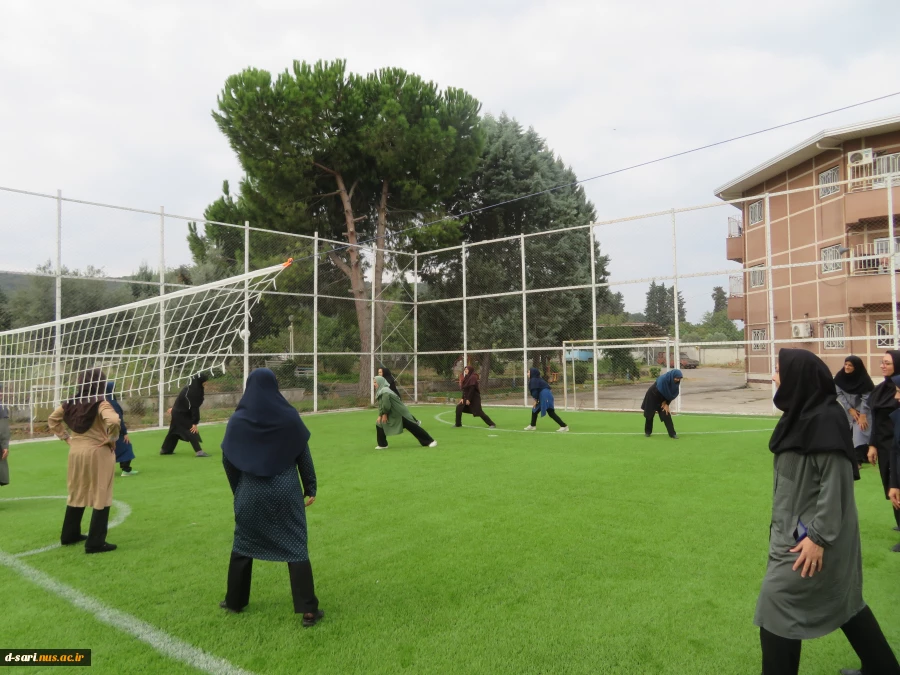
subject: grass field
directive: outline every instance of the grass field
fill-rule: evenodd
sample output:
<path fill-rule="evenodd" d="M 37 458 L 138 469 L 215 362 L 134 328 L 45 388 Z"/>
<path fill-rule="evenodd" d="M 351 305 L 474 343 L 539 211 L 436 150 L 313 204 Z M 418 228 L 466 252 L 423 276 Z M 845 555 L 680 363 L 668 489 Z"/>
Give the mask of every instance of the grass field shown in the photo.
<path fill-rule="evenodd" d="M 536 433 L 523 433 L 528 410 L 490 409 L 500 430 L 474 425 L 455 430 L 449 408 L 418 407 L 415 412 L 440 445 L 435 449 L 420 448 L 409 434 L 391 438 L 390 450 L 375 451 L 374 411 L 306 416 L 319 483 L 317 502 L 309 509 L 310 549 L 317 590 L 326 618 L 315 628 L 303 629 L 292 609 L 285 564 L 256 562 L 250 606 L 240 616 L 221 611 L 233 526 L 231 495 L 220 461 L 223 426 L 203 426 L 204 446 L 214 457 L 198 460 L 183 443 L 174 456 L 158 456 L 162 431 L 133 434 L 139 476 L 115 479 L 115 498 L 132 509 L 130 514 L 108 537 L 120 550 L 87 557 L 79 547 L 58 548 L 14 560 L 0 554 L 0 642 L 7 648 L 92 648 L 95 673 L 201 673 L 171 655 L 175 639 L 252 673 L 706 673 L 759 673 L 758 633 L 751 620 L 766 561 L 772 478 L 768 439 L 773 419 L 684 416 L 675 419 L 681 440 L 672 442 L 662 433 L 645 439 L 638 414 L 563 413 L 573 432 L 559 435 L 545 418 Z M 12 484 L 0 490 L 0 551 L 13 555 L 57 542 L 64 508 L 64 499 L 10 500 L 22 497 L 65 495 L 66 446 L 58 441 L 13 445 L 10 460 Z M 865 594 L 896 650 L 900 647 L 899 556 L 888 551 L 898 537 L 875 470 L 867 467 L 857 488 L 864 553 Z M 840 632 L 804 645 L 803 674 L 835 674 L 838 668 L 859 664 Z M 96 603 L 129 614 L 161 632 L 155 648 L 99 620 Z M 79 590 L 95 604 L 81 609 L 46 584 Z M 19 668 L 23 673 L 58 672 L 53 668 Z"/>

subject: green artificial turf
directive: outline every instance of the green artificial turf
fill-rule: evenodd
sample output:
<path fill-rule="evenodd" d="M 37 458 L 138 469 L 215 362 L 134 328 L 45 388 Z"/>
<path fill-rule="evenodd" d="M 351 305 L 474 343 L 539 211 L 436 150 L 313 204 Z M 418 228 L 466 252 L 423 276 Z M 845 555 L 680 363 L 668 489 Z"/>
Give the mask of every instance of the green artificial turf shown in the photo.
<path fill-rule="evenodd" d="M 133 513 L 108 535 L 118 551 L 87 557 L 80 547 L 59 548 L 18 560 L 110 606 L 132 615 L 185 642 L 255 673 L 759 673 L 758 633 L 751 620 L 766 562 L 772 479 L 768 439 L 773 419 L 702 416 L 677 416 L 678 441 L 668 440 L 660 423 L 652 439 L 643 436 L 643 418 L 636 414 L 560 412 L 573 431 L 561 435 L 548 417 L 527 434 L 528 409 L 490 409 L 497 431 L 468 416 L 462 429 L 452 428 L 452 408 L 418 407 L 413 410 L 440 446 L 422 449 L 408 433 L 390 439 L 390 449 L 375 451 L 374 411 L 306 416 L 319 483 L 317 502 L 308 511 L 310 550 L 317 592 L 327 617 L 313 629 L 303 629 L 292 610 L 286 565 L 256 561 L 250 606 L 240 616 L 221 611 L 233 526 L 231 494 L 220 462 L 224 425 L 201 427 L 208 459 L 197 459 L 183 442 L 172 457 L 157 454 L 163 431 L 132 433 L 138 476 L 115 479 L 114 498 L 129 505 Z M 109 626 L 0 564 L 0 646 L 8 648 L 92 648 L 95 673 L 192 673 L 198 671 Z M 857 489 L 863 543 L 865 595 L 895 648 L 900 648 L 900 610 L 896 588 L 900 556 L 888 550 L 899 539 L 875 469 L 865 468 Z M 0 490 L 0 499 L 66 494 L 66 446 L 58 441 L 13 445 L 10 460 L 12 484 Z M 15 554 L 57 542 L 64 508 L 64 499 L 0 501 L 0 551 Z M 804 645 L 802 672 L 828 674 L 859 663 L 840 632 Z M 52 668 L 19 668 L 23 673 L 59 672 Z"/>

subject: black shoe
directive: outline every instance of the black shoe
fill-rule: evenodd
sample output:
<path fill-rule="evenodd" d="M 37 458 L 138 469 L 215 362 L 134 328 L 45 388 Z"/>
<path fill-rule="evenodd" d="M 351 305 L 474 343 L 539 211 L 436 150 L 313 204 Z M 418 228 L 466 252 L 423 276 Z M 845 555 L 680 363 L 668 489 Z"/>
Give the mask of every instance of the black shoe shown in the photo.
<path fill-rule="evenodd" d="M 314 613 L 305 613 L 303 616 L 302 623 L 303 627 L 312 627 L 325 616 L 324 610 L 319 609 Z"/>
<path fill-rule="evenodd" d="M 159 454 L 162 455 L 170 455 L 174 453 L 174 450 L 168 451 L 161 449 Z"/>
<path fill-rule="evenodd" d="M 61 546 L 69 546 L 80 543 L 88 539 L 87 535 L 81 534 L 78 538 L 72 541 L 61 541 Z"/>
<path fill-rule="evenodd" d="M 669 437 L 674 440 L 679 440 L 679 436 L 676 434 Z"/>
<path fill-rule="evenodd" d="M 228 606 L 224 600 L 219 603 L 219 607 L 225 610 L 229 613 L 233 613 L 236 614 L 241 612 L 243 610 L 236 610 L 229 607 Z"/>
<path fill-rule="evenodd" d="M 649 438 L 653 434 L 647 433 L 645 433 L 645 437 Z"/>
<path fill-rule="evenodd" d="M 891 549 L 892 552 L 896 552 L 900 553 L 900 543 L 899 543 L 894 546 Z"/>
<path fill-rule="evenodd" d="M 891 528 L 895 531 L 896 531 L 900 532 L 900 526 L 896 526 L 893 528 Z"/>
<path fill-rule="evenodd" d="M 862 675 L 862 671 L 857 669 L 842 669 L 841 668 L 840 675 Z"/>
<path fill-rule="evenodd" d="M 462 425 L 454 425 L 455 428 L 462 428 Z"/>
<path fill-rule="evenodd" d="M 103 543 L 100 547 L 94 548 L 85 548 L 85 553 L 89 554 L 109 552 L 117 549 L 117 545 L 109 543 Z"/>

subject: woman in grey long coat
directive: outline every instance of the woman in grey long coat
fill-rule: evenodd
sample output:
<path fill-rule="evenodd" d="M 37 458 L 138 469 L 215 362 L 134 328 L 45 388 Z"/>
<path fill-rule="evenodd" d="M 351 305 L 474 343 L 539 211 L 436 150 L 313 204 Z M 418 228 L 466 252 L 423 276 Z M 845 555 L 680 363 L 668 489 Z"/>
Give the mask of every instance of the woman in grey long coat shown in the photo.
<path fill-rule="evenodd" d="M 778 387 L 774 403 L 783 413 L 768 444 L 774 455 L 774 485 L 768 563 L 753 622 L 759 627 L 764 675 L 795 675 L 799 670 L 802 640 L 821 637 L 841 628 L 862 662 L 862 673 L 900 675 L 900 667 L 872 612 L 863 599 L 860 535 L 853 483 L 860 475 L 845 414 L 837 401 L 834 382 L 826 364 L 808 350 L 781 349 L 773 379 Z"/>
<path fill-rule="evenodd" d="M 853 445 L 857 455 L 857 460 L 859 464 L 866 462 L 871 428 L 870 423 L 870 414 L 869 397 L 875 386 L 865 367 L 863 361 L 855 355 L 847 356 L 841 369 L 836 374 L 834 378 L 838 401 L 846 412 L 853 436 Z"/>

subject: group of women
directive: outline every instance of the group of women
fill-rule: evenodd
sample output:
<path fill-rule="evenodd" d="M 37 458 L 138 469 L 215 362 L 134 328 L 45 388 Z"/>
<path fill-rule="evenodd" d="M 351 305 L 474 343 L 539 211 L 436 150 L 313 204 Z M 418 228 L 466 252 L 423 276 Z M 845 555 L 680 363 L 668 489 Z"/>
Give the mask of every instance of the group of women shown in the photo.
<path fill-rule="evenodd" d="M 900 351 L 888 350 L 882 359 L 879 367 L 885 380 L 876 386 L 869 375 L 861 358 L 852 355 L 847 357 L 842 368 L 834 377 L 837 399 L 846 412 L 851 432 L 856 461 L 860 465 L 867 461 L 878 467 L 886 498 L 890 502 L 895 524 L 894 529 L 900 532 L 900 399 Z M 900 553 L 900 543 L 893 546 L 892 551 Z"/>
<path fill-rule="evenodd" d="M 768 561 L 753 622 L 759 627 L 764 675 L 797 674 L 803 640 L 818 638 L 840 628 L 861 660 L 861 670 L 842 670 L 843 675 L 863 674 L 900 675 L 900 665 L 863 595 L 861 544 L 853 481 L 860 479 L 860 449 L 868 444 L 867 459 L 880 464 L 893 509 L 900 510 L 900 484 L 897 480 L 900 454 L 900 351 L 889 351 L 880 365 L 886 381 L 874 387 L 860 359 L 850 357 L 834 379 L 821 359 L 806 350 L 781 349 L 773 380 L 778 388 L 773 402 L 783 413 L 768 444 L 773 456 L 774 485 Z M 308 552 L 305 510 L 315 502 L 317 481 L 308 442 L 310 434 L 296 410 L 280 393 L 275 375 L 266 368 L 251 372 L 241 401 L 229 421 L 222 445 L 224 469 L 234 497 L 235 530 L 225 598 L 219 605 L 228 612 L 241 612 L 248 605 L 253 559 L 287 562 L 295 612 L 303 615 L 302 626 L 314 626 L 323 616 L 315 592 Z M 83 541 L 88 554 L 116 549 L 105 540 L 112 495 L 115 444 L 122 427 L 118 412 L 101 393 L 108 390 L 103 372 L 90 369 L 79 378 L 77 396 L 56 409 L 50 417 L 51 430 L 70 445 L 68 478 L 69 494 L 61 538 L 64 546 Z M 373 380 L 379 406 L 379 448 L 387 435 L 407 429 L 424 445 L 429 438 L 403 403 L 382 370 Z M 668 405 L 678 394 L 682 373 L 674 370 L 660 377 L 648 390 L 643 406 L 649 435 L 654 415 L 659 415 L 674 438 Z M 483 415 L 472 369 L 466 369 L 458 416 L 464 411 Z M 546 396 L 538 374 L 530 371 L 535 401 L 532 422 L 543 411 L 564 426 L 553 410 L 552 396 Z M 81 535 L 81 522 L 86 506 L 94 508 L 88 536 Z"/>

